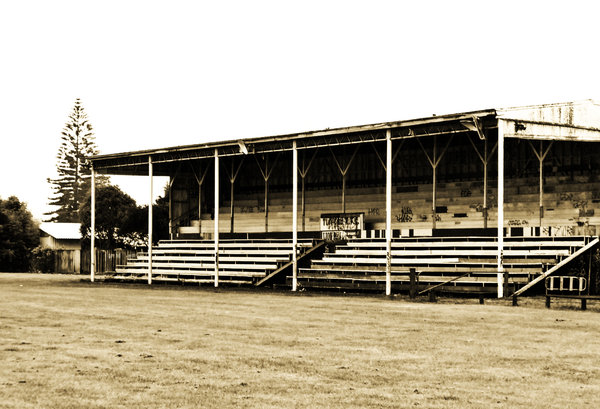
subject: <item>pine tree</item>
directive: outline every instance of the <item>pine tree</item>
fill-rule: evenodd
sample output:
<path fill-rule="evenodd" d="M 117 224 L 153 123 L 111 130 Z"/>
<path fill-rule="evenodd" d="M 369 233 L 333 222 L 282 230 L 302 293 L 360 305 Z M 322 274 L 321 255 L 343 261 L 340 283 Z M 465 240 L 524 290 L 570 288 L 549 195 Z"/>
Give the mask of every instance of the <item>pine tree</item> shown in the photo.
<path fill-rule="evenodd" d="M 49 199 L 49 205 L 59 207 L 55 210 L 44 214 L 50 217 L 48 221 L 55 222 L 79 222 L 79 208 L 88 193 L 90 187 L 91 175 L 90 163 L 86 158 L 99 152 L 95 143 L 93 129 L 79 98 L 77 98 L 74 107 L 62 132 L 62 142 L 57 155 L 57 169 L 58 177 L 54 179 L 47 178 L 52 185 L 53 194 Z"/>

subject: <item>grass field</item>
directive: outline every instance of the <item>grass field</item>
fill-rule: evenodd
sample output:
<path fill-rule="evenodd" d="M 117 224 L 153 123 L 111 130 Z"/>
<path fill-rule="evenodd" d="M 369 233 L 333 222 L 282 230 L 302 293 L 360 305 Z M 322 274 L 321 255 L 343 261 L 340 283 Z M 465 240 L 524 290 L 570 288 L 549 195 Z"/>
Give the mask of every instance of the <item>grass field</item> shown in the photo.
<path fill-rule="evenodd" d="M 480 408 L 600 408 L 600 318 L 598 305 L 591 304 L 585 313 L 567 306 L 544 310 L 542 299 L 527 300 L 518 308 L 502 300 L 480 305 L 473 301 L 443 300 L 436 304 L 378 297 L 334 296 L 171 287 L 80 283 L 80 277 L 15 274 L 0 274 L 0 408 L 198 408 L 202 407 L 279 408 L 363 408 L 367 407 Z"/>

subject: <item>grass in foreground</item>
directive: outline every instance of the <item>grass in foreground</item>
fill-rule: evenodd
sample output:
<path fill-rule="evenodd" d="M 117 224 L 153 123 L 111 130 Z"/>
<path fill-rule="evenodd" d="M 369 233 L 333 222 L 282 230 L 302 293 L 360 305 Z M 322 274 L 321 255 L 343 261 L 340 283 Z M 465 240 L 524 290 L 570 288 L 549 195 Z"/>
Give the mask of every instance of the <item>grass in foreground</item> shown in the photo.
<path fill-rule="evenodd" d="M 490 304 L 415 303 L 372 297 L 297 296 L 275 293 L 163 287 L 124 286 L 78 283 L 80 277 L 0 274 L 0 408 L 111 408 L 238 407 L 257 408 L 314 407 L 537 408 L 600 407 L 600 316 L 593 306 L 586 312 L 562 309 L 544 310 L 543 303 L 515 308 L 497 302 Z"/>

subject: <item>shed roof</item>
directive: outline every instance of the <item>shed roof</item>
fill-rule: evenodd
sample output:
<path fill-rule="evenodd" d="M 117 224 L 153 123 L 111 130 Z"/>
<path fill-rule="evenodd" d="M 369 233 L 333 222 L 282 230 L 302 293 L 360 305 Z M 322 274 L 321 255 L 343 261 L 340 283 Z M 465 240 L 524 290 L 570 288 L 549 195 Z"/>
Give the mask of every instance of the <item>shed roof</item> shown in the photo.
<path fill-rule="evenodd" d="M 80 223 L 40 223 L 40 229 L 49 235 L 57 239 L 70 239 L 77 240 L 81 239 Z"/>

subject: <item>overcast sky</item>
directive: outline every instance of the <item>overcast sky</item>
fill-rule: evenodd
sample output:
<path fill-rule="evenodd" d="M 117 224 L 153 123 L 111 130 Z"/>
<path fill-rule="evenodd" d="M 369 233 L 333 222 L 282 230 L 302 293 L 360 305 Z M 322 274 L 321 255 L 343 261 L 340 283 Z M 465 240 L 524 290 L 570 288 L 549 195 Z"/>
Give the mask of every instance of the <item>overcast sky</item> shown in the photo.
<path fill-rule="evenodd" d="M 438 1 L 178 1 L 18 1 L 0 0 L 0 198 L 15 195 L 27 203 L 35 217 L 41 219 L 51 191 L 46 179 L 54 176 L 60 134 L 76 98 L 80 98 L 95 132 L 100 153 L 109 153 L 397 120 L 472 110 L 588 99 L 600 100 L 600 4 L 593 1 Z M 141 204 L 146 201 L 147 179 L 139 177 L 132 182 L 116 181 Z"/>

